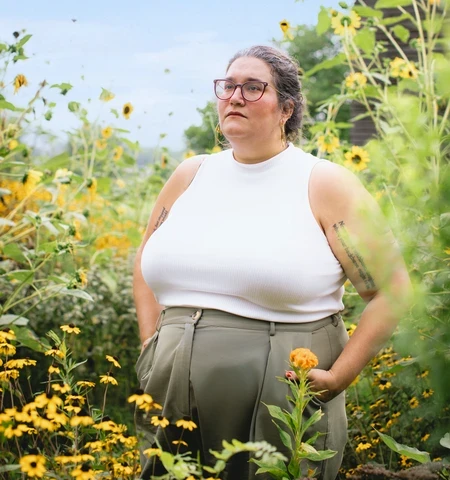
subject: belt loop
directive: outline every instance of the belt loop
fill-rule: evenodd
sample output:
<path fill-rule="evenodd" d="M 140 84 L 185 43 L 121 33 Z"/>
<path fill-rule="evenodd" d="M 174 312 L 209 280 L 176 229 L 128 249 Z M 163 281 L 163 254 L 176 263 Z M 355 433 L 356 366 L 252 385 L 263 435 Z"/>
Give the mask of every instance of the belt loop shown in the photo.
<path fill-rule="evenodd" d="M 274 336 L 276 332 L 275 323 L 276 322 L 270 322 L 270 330 L 269 332 L 270 336 Z"/>
<path fill-rule="evenodd" d="M 331 316 L 332 320 L 332 325 L 336 327 L 337 325 L 338 327 L 339 322 L 341 319 L 341 317 L 339 313 L 336 313 Z"/>
<path fill-rule="evenodd" d="M 162 325 L 163 320 L 165 315 L 165 309 L 163 309 L 160 313 L 159 317 L 158 317 L 156 325 L 156 331 L 159 331 Z"/>
<path fill-rule="evenodd" d="M 203 313 L 203 309 L 198 309 L 197 311 L 192 314 L 192 316 L 191 316 L 194 322 L 194 325 L 196 325 L 200 319 Z"/>

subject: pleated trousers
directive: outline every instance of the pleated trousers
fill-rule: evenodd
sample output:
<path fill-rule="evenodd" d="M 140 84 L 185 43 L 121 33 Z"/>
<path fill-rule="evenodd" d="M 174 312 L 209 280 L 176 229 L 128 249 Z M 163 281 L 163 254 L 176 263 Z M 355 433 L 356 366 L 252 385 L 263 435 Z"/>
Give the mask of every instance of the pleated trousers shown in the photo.
<path fill-rule="evenodd" d="M 163 310 L 158 320 L 157 330 L 136 363 L 136 371 L 141 388 L 163 406 L 163 410 L 147 413 L 137 407 L 135 418 L 137 433 L 140 443 L 142 470 L 141 479 L 165 473 L 165 469 L 152 458 L 148 459 L 142 452 L 147 448 L 156 447 L 156 439 L 165 450 L 174 451 L 180 446 L 172 443 L 180 439 L 181 429 L 173 424 L 179 419 L 191 419 L 199 427 L 192 431 L 184 430 L 182 438 L 189 446 L 184 448 L 196 455 L 198 451 L 204 465 L 214 465 L 215 461 L 209 450 L 222 451 L 222 440 L 267 441 L 289 458 L 289 452 L 282 442 L 266 406 L 273 404 L 292 412 L 292 405 L 285 397 L 290 394 L 289 386 L 276 378 L 285 376 L 291 349 L 308 348 L 320 359 L 317 368 L 329 370 L 349 339 L 340 315 L 336 314 L 318 321 L 306 323 L 279 323 L 252 319 L 217 310 L 186 307 L 170 307 Z M 345 409 L 345 392 L 325 403 L 314 398 L 304 411 L 307 418 L 320 407 L 325 415 L 307 431 L 307 438 L 317 431 L 321 433 L 314 445 L 317 450 L 328 449 L 338 451 L 334 457 L 326 461 L 310 463 L 309 467 L 317 469 L 317 480 L 336 480 L 347 438 L 347 421 Z M 249 454 L 243 453 L 231 458 L 220 480 L 270 480 L 268 475 L 254 475 L 258 467 L 249 461 Z M 172 422 L 164 429 L 150 424 L 151 415 L 162 415 Z"/>

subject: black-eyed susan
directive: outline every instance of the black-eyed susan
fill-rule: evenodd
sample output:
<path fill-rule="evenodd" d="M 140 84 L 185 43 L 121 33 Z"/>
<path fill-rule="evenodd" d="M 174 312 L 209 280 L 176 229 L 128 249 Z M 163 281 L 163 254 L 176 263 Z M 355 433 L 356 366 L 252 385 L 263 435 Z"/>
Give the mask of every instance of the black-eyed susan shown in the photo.
<path fill-rule="evenodd" d="M 367 168 L 367 164 L 370 160 L 368 152 L 362 148 L 358 146 L 352 146 L 351 150 L 344 155 L 345 159 L 344 165 L 355 171 L 361 171 Z"/>
<path fill-rule="evenodd" d="M 179 445 L 188 446 L 187 442 L 184 442 L 186 441 L 179 439 L 181 440 L 176 440 L 172 441 L 172 444 L 177 445 Z"/>
<path fill-rule="evenodd" d="M 101 130 L 101 136 L 105 139 L 107 139 L 111 137 L 113 132 L 112 127 L 108 126 Z"/>
<path fill-rule="evenodd" d="M 46 471 L 45 465 L 46 461 L 45 457 L 41 455 L 25 455 L 20 458 L 19 462 L 20 466 L 22 472 L 27 474 L 27 476 L 31 477 L 35 477 L 42 478 Z"/>
<path fill-rule="evenodd" d="M 144 449 L 143 454 L 148 457 L 159 456 L 162 454 L 162 450 L 159 448 L 149 448 L 145 450 Z"/>
<path fill-rule="evenodd" d="M 367 442 L 366 443 L 362 443 L 362 442 L 358 444 L 355 450 L 358 454 L 359 453 L 365 450 L 372 448 L 372 444 Z"/>
<path fill-rule="evenodd" d="M 152 416 L 151 419 L 150 423 L 155 426 L 160 426 L 158 427 L 165 428 L 170 423 L 168 419 L 162 416 Z"/>
<path fill-rule="evenodd" d="M 425 434 L 422 438 L 421 436 L 421 441 L 424 442 L 425 442 L 429 439 L 430 435 L 428 432 L 427 434 Z"/>
<path fill-rule="evenodd" d="M 28 358 L 24 359 L 16 359 L 10 360 L 5 363 L 5 368 L 10 368 L 21 369 L 26 366 L 36 366 L 37 362 L 36 360 L 32 360 Z"/>
<path fill-rule="evenodd" d="M 62 351 L 57 348 L 53 347 L 55 348 L 51 348 L 45 352 L 46 357 L 47 356 L 51 356 L 61 358 L 61 359 L 65 357 L 65 355 Z"/>
<path fill-rule="evenodd" d="M 430 389 L 427 389 L 423 391 L 422 395 L 424 398 L 428 398 L 432 396 L 434 394 L 434 390 Z"/>
<path fill-rule="evenodd" d="M 6 438 L 10 439 L 16 437 L 20 437 L 25 433 L 27 432 L 29 427 L 26 425 L 20 424 L 14 427 L 14 426 L 10 424 L 3 430 L 3 434 Z"/>
<path fill-rule="evenodd" d="M 117 386 L 118 384 L 117 380 L 112 376 L 108 374 L 104 375 L 101 375 L 100 378 L 100 383 L 107 384 L 111 384 Z"/>
<path fill-rule="evenodd" d="M 283 33 L 284 39 L 285 40 L 291 40 L 291 42 L 294 38 L 291 31 L 291 27 L 290 23 L 286 20 L 283 20 L 279 22 L 279 25 Z"/>
<path fill-rule="evenodd" d="M 62 394 L 66 393 L 71 391 L 71 387 L 66 383 L 62 384 L 54 383 L 51 385 L 52 389 L 56 392 L 60 392 Z"/>
<path fill-rule="evenodd" d="M 393 61 L 390 62 L 390 75 L 395 78 L 397 77 L 415 79 L 418 77 L 418 71 L 414 63 L 408 60 L 408 61 L 397 56 Z"/>
<path fill-rule="evenodd" d="M 49 366 L 48 371 L 49 374 L 53 374 L 54 373 L 59 374 L 60 372 L 60 371 L 59 367 L 58 367 L 53 364 Z"/>
<path fill-rule="evenodd" d="M 413 409 L 417 408 L 419 406 L 419 402 L 415 396 L 409 400 L 409 402 L 410 408 Z"/>
<path fill-rule="evenodd" d="M 16 338 L 14 331 L 8 328 L 4 328 L 6 329 L 0 330 L 0 343 L 7 342 L 17 339 Z"/>
<path fill-rule="evenodd" d="M 115 367 L 120 368 L 121 368 L 121 366 L 118 361 L 118 357 L 109 355 L 106 355 L 106 359 L 114 365 Z"/>
<path fill-rule="evenodd" d="M 12 379 L 17 379 L 19 376 L 19 370 L 15 369 L 10 369 L 12 370 L 4 370 L 0 371 L 0 382 L 8 382 Z"/>
<path fill-rule="evenodd" d="M 15 355 L 16 351 L 16 350 L 15 346 L 9 343 L 5 342 L 4 343 L 0 343 L 0 354 L 2 354 L 6 356 L 11 356 Z"/>
<path fill-rule="evenodd" d="M 79 328 L 75 325 L 72 323 L 69 324 L 60 326 L 60 329 L 65 332 L 68 333 L 73 333 L 77 335 L 81 332 L 80 328 Z"/>
<path fill-rule="evenodd" d="M 94 420 L 92 418 L 88 413 L 83 410 L 79 414 L 75 415 L 70 418 L 70 425 L 75 427 L 81 425 L 85 426 L 92 425 L 94 424 Z"/>
<path fill-rule="evenodd" d="M 73 470 L 69 473 L 77 480 L 95 480 L 97 472 L 90 467 L 88 463 L 85 463 L 80 466 L 78 466 Z"/>
<path fill-rule="evenodd" d="M 352 73 L 346 77 L 345 82 L 346 87 L 350 89 L 354 89 L 363 88 L 367 83 L 367 76 L 360 72 L 354 72 L 356 73 Z"/>
<path fill-rule="evenodd" d="M 198 427 L 197 426 L 189 417 L 183 417 L 185 418 L 179 420 L 175 423 L 177 427 L 185 429 L 190 431 L 194 431 L 192 430 Z"/>
<path fill-rule="evenodd" d="M 338 12 L 336 16 L 332 16 L 331 23 L 332 28 L 334 28 L 334 33 L 338 35 L 344 36 L 347 34 L 352 35 L 352 36 L 356 34 L 356 30 L 361 27 L 361 18 L 356 12 L 352 10 L 349 14 L 343 14 L 342 12 Z"/>
<path fill-rule="evenodd" d="M 111 420 L 109 419 L 102 419 L 104 420 L 99 423 L 94 425 L 93 428 L 98 429 L 96 430 L 111 431 L 116 432 L 119 430 L 117 424 Z"/>
<path fill-rule="evenodd" d="M 96 386 L 95 382 L 90 381 L 86 381 L 82 380 L 81 381 L 77 381 L 76 384 L 77 385 L 83 388 L 92 388 Z"/>
<path fill-rule="evenodd" d="M 141 389 L 137 389 L 135 393 L 128 398 L 128 402 L 131 403 L 135 402 L 138 406 L 143 404 L 145 403 L 149 403 L 149 404 L 153 403 L 153 399 L 151 395 L 146 393 Z"/>
<path fill-rule="evenodd" d="M 122 146 L 116 146 L 113 150 L 113 160 L 116 161 L 120 160 L 124 152 L 124 150 Z"/>
<path fill-rule="evenodd" d="M 379 389 L 383 391 L 383 390 L 388 389 L 392 387 L 392 383 L 389 381 L 385 379 L 380 379 L 378 387 L 379 387 Z"/>
<path fill-rule="evenodd" d="M 124 119 L 129 119 L 130 116 L 134 109 L 134 108 L 131 103 L 125 103 L 122 109 L 122 115 L 126 118 Z"/>
<path fill-rule="evenodd" d="M 319 136 L 317 142 L 319 149 L 328 153 L 331 153 L 335 151 L 340 146 L 340 142 L 338 137 L 330 133 L 327 133 L 327 134 Z"/>
<path fill-rule="evenodd" d="M 26 77 L 22 74 L 18 74 L 15 78 L 13 84 L 14 82 L 14 94 L 18 92 L 19 89 L 25 86 L 28 86 L 28 81 Z"/>
<path fill-rule="evenodd" d="M 66 425 L 69 419 L 66 415 L 60 412 L 56 411 L 50 411 L 46 413 L 47 418 L 61 425 Z"/>

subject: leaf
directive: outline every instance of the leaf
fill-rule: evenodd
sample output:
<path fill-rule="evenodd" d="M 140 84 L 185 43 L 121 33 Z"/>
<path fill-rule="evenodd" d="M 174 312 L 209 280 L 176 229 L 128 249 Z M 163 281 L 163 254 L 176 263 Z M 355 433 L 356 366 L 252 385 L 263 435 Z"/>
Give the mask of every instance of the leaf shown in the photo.
<path fill-rule="evenodd" d="M 6 314 L 0 316 L 0 325 L 12 325 L 10 324 L 20 325 L 24 326 L 28 324 L 29 320 L 27 318 L 12 314 Z"/>
<path fill-rule="evenodd" d="M 4 100 L 0 100 L 0 110 L 3 109 L 5 109 L 13 111 L 19 111 L 19 109 L 17 108 L 11 103 Z"/>
<path fill-rule="evenodd" d="M 78 102 L 72 101 L 68 103 L 68 107 L 69 111 L 70 111 L 74 113 L 78 112 L 80 108 L 80 103 Z"/>
<path fill-rule="evenodd" d="M 397 442 L 391 437 L 387 435 L 382 433 L 375 429 L 378 434 L 386 445 L 395 452 L 417 461 L 421 463 L 426 463 L 431 461 L 430 456 L 427 452 L 419 451 L 418 449 L 401 444 Z"/>
<path fill-rule="evenodd" d="M 113 99 L 115 96 L 113 93 L 103 88 L 102 87 L 102 91 L 99 97 L 99 99 L 105 102 L 107 102 Z"/>
<path fill-rule="evenodd" d="M 375 3 L 375 8 L 393 8 L 403 6 L 407 6 L 411 4 L 413 0 L 378 0 L 376 4 Z"/>
<path fill-rule="evenodd" d="M 363 6 L 354 6 L 353 9 L 356 13 L 362 17 L 372 17 L 383 18 L 383 12 L 369 7 Z"/>
<path fill-rule="evenodd" d="M 74 87 L 71 84 L 67 83 L 62 83 L 60 84 L 55 84 L 50 87 L 51 88 L 59 88 L 60 90 L 60 94 L 65 95 Z"/>
<path fill-rule="evenodd" d="M 4 465 L 0 467 L 0 473 L 17 470 L 21 468 L 20 464 L 12 464 L 10 465 Z"/>
<path fill-rule="evenodd" d="M 69 162 L 70 158 L 69 154 L 66 152 L 64 152 L 51 158 L 43 164 L 41 168 L 44 170 L 46 169 L 53 170 L 58 170 L 56 169 L 67 167 Z"/>
<path fill-rule="evenodd" d="M 17 44 L 17 49 L 21 48 L 22 47 L 29 41 L 32 36 L 31 34 L 27 34 L 29 35 L 25 35 Z"/>
<path fill-rule="evenodd" d="M 329 69 L 341 64 L 345 61 L 345 57 L 346 58 L 344 53 L 339 54 L 333 58 L 325 60 L 321 62 L 316 65 L 311 69 L 305 73 L 305 77 L 309 77 L 313 75 L 315 73 L 321 70 L 325 69 Z"/>
<path fill-rule="evenodd" d="M 14 324 L 13 329 L 17 339 L 22 345 L 27 347 L 35 351 L 40 352 L 47 350 L 50 346 L 46 340 L 44 341 L 37 336 L 34 331 L 27 327 L 16 327 Z"/>
<path fill-rule="evenodd" d="M 405 44 L 408 40 L 410 36 L 410 32 L 407 28 L 402 25 L 397 25 L 392 28 L 392 30 L 393 34 Z"/>
<path fill-rule="evenodd" d="M 16 271 L 8 272 L 8 275 L 7 273 L 8 278 L 16 280 L 20 282 L 32 284 L 34 277 L 34 271 L 30 270 L 14 270 Z"/>
<path fill-rule="evenodd" d="M 447 432 L 444 436 L 444 437 L 440 439 L 440 444 L 444 447 L 450 449 L 450 433 Z"/>
<path fill-rule="evenodd" d="M 369 53 L 373 52 L 376 43 L 375 32 L 368 29 L 363 29 L 355 35 L 354 40 L 357 46 L 362 49 L 365 53 Z"/>
<path fill-rule="evenodd" d="M 162 451 L 160 455 L 160 459 L 166 469 L 166 470 L 171 471 L 169 470 L 174 464 L 174 459 L 173 455 L 167 452 Z"/>
<path fill-rule="evenodd" d="M 271 416 L 281 421 L 288 426 L 291 427 L 291 423 L 289 414 L 284 413 L 281 408 L 275 405 L 265 405 L 268 409 Z"/>
<path fill-rule="evenodd" d="M 330 16 L 328 10 L 324 7 L 322 5 L 319 13 L 318 16 L 318 22 L 316 27 L 316 31 L 318 35 L 322 35 L 323 34 L 329 29 L 331 25 L 331 21 Z"/>
<path fill-rule="evenodd" d="M 83 290 L 75 289 L 61 288 L 58 293 L 62 294 L 63 295 L 67 295 L 75 297 L 84 299 L 90 301 L 94 301 L 92 297 L 86 292 Z"/>
<path fill-rule="evenodd" d="M 45 114 L 44 116 L 45 120 L 50 121 L 53 115 L 53 114 L 52 110 L 48 110 Z"/>
<path fill-rule="evenodd" d="M 303 433 L 312 425 L 316 423 L 321 419 L 324 414 L 320 408 L 314 412 L 313 415 L 310 416 L 307 421 L 302 424 L 301 432 Z"/>
<path fill-rule="evenodd" d="M 9 258 L 18 262 L 24 262 L 26 259 L 25 255 L 17 244 L 7 244 L 3 249 L 3 253 L 5 257 Z"/>
<path fill-rule="evenodd" d="M 113 115 L 117 118 L 119 118 L 119 114 L 117 110 L 116 109 L 112 109 L 110 110 Z"/>
<path fill-rule="evenodd" d="M 280 437 L 283 444 L 292 451 L 292 441 L 291 437 L 288 433 L 281 429 L 281 428 L 277 423 L 273 421 L 273 422 L 276 426 L 279 432 Z"/>
<path fill-rule="evenodd" d="M 390 25 L 401 22 L 407 19 L 412 19 L 413 17 L 409 14 L 406 13 L 399 16 L 393 17 L 387 17 L 380 21 L 381 24 L 386 25 Z"/>

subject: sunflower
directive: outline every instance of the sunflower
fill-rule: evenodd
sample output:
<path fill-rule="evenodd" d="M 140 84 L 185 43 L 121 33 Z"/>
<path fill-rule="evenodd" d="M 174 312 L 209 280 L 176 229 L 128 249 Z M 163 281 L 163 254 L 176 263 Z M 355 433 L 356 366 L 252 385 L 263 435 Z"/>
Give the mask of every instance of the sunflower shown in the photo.
<path fill-rule="evenodd" d="M 344 155 L 346 159 L 344 165 L 356 171 L 361 171 L 367 168 L 367 163 L 370 162 L 370 159 L 367 151 L 357 146 L 352 146 L 352 149 Z"/>
<path fill-rule="evenodd" d="M 160 426 L 161 428 L 165 428 L 170 423 L 168 419 L 162 416 L 153 416 L 151 417 L 151 421 L 150 423 L 155 426 Z"/>
<path fill-rule="evenodd" d="M 69 324 L 60 326 L 60 329 L 65 332 L 69 333 L 73 333 L 77 335 L 82 331 L 72 323 Z"/>
<path fill-rule="evenodd" d="M 117 161 L 122 157 L 124 150 L 122 146 L 118 146 L 113 149 L 113 160 L 116 161 Z"/>
<path fill-rule="evenodd" d="M 367 77 L 362 73 L 358 72 L 350 74 L 346 78 L 345 83 L 346 87 L 350 89 L 354 89 L 363 88 L 367 83 Z"/>
<path fill-rule="evenodd" d="M 328 134 L 319 136 L 317 142 L 320 149 L 328 153 L 331 153 L 335 151 L 340 145 L 339 138 L 333 134 L 327 133 Z"/>
<path fill-rule="evenodd" d="M 176 426 L 191 431 L 196 428 L 197 428 L 197 426 L 193 421 L 188 418 L 190 417 L 184 417 L 184 418 L 177 421 L 176 422 Z"/>
<path fill-rule="evenodd" d="M 287 20 L 283 20 L 279 22 L 279 24 L 284 36 L 284 40 L 291 40 L 291 42 L 294 38 L 291 32 L 291 28 L 290 24 Z"/>
<path fill-rule="evenodd" d="M 23 74 L 19 74 L 15 77 L 14 82 L 14 95 L 21 87 L 25 86 L 28 86 L 28 82 L 26 78 Z"/>
<path fill-rule="evenodd" d="M 106 148 L 107 144 L 106 140 L 104 139 L 98 139 L 95 141 L 95 145 L 98 150 L 102 150 Z"/>
<path fill-rule="evenodd" d="M 120 368 L 121 368 L 121 366 L 118 361 L 118 358 L 116 356 L 106 355 L 106 359 L 114 365 L 115 367 Z"/>
<path fill-rule="evenodd" d="M 298 348 L 290 352 L 290 361 L 292 365 L 300 369 L 304 370 L 308 370 L 317 366 L 319 362 L 317 356 L 310 350 L 306 348 Z"/>
<path fill-rule="evenodd" d="M 14 150 L 19 144 L 20 143 L 16 140 L 15 139 L 11 140 L 8 144 L 8 149 L 10 150 Z"/>
<path fill-rule="evenodd" d="M 101 136 L 105 139 L 107 139 L 111 137 L 112 133 L 112 128 L 109 126 L 101 130 Z"/>
<path fill-rule="evenodd" d="M 26 455 L 21 457 L 19 462 L 22 472 L 27 474 L 27 476 L 32 477 L 39 477 L 39 478 L 43 477 L 46 471 L 45 465 L 46 461 L 45 457 L 41 455 Z"/>
<path fill-rule="evenodd" d="M 416 79 L 418 76 L 418 70 L 413 62 L 406 61 L 400 57 L 396 57 L 393 61 L 390 62 L 390 75 L 395 78 L 397 77 L 406 78 Z"/>
<path fill-rule="evenodd" d="M 125 119 L 129 119 L 130 116 L 134 109 L 134 108 L 131 103 L 127 103 L 123 106 L 122 111 L 122 113 L 125 118 Z"/>
<path fill-rule="evenodd" d="M 338 11 L 337 15 L 332 17 L 331 21 L 331 25 L 334 29 L 334 33 L 338 35 L 345 36 L 347 32 L 351 35 L 356 35 L 356 29 L 360 28 L 361 24 L 361 18 L 356 12 L 352 10 L 349 14 L 344 14 Z"/>

